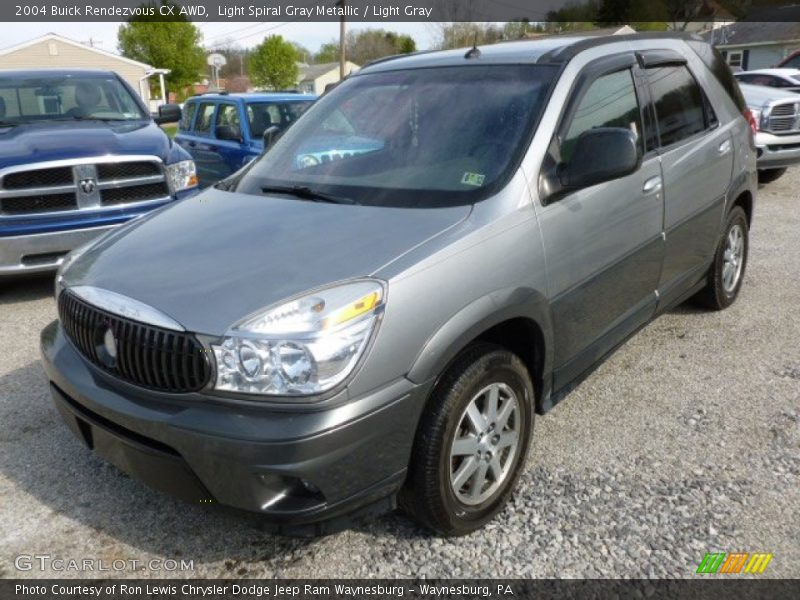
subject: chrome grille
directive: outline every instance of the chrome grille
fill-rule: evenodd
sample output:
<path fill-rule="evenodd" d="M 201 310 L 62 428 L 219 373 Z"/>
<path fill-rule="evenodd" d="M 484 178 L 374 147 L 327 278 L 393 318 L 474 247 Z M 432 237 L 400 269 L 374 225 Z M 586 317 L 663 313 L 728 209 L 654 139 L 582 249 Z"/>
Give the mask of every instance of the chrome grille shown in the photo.
<path fill-rule="evenodd" d="M 154 157 L 115 157 L 111 160 L 102 158 L 91 161 L 77 161 L 73 164 L 66 164 L 62 161 L 10 168 L 0 173 L 0 215 L 22 215 L 71 210 L 96 209 L 108 205 L 167 200 L 170 192 L 161 161 Z"/>
<path fill-rule="evenodd" d="M 800 133 L 800 103 L 791 101 L 789 102 L 775 104 L 770 107 L 766 122 L 765 132 L 766 131 L 778 134 L 789 133 Z"/>
<path fill-rule="evenodd" d="M 205 349 L 194 335 L 161 328 L 123 318 L 92 306 L 66 290 L 59 295 L 58 306 L 59 317 L 67 335 L 83 356 L 99 368 L 121 379 L 143 387 L 171 393 L 183 393 L 200 390 L 210 379 L 211 369 Z M 112 357 L 105 349 L 105 335 L 109 330 L 113 332 L 116 348 L 116 357 Z"/>

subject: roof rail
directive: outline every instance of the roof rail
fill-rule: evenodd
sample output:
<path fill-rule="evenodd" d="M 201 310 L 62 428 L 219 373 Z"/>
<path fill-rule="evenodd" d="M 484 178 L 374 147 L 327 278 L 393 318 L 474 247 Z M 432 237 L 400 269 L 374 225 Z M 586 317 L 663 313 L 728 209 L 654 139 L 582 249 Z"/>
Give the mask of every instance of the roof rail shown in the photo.
<path fill-rule="evenodd" d="M 562 63 L 567 62 L 573 58 L 579 53 L 591 48 L 619 42 L 647 39 L 675 39 L 697 41 L 705 41 L 698 35 L 693 33 L 668 31 L 670 32 L 651 32 L 616 35 L 608 35 L 582 38 L 577 41 L 550 51 L 539 57 L 536 63 Z M 580 32 L 576 32 L 575 36 L 580 36 Z"/>

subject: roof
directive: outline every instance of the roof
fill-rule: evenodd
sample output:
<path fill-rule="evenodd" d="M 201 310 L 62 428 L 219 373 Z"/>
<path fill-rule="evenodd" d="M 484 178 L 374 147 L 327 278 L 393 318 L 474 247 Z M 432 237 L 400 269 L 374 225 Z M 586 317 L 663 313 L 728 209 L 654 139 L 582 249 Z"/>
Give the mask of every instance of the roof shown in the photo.
<path fill-rule="evenodd" d="M 758 46 L 763 45 L 778 45 L 790 42 L 800 41 L 800 22 L 759 22 L 739 21 L 701 34 L 704 40 L 709 42 L 718 47 Z"/>
<path fill-rule="evenodd" d="M 89 46 L 54 33 L 49 33 L 37 38 L 12 46 L 0 49 L 0 56 L 6 55 L 21 50 L 39 43 L 50 41 L 57 41 L 69 45 L 80 48 L 84 50 L 115 59 L 128 64 L 134 65 L 146 70 L 152 70 L 154 66 L 121 56 L 117 54 Z"/>
<path fill-rule="evenodd" d="M 800 74 L 800 69 L 790 68 L 766 68 L 764 69 L 750 70 L 737 73 L 737 75 L 744 74 L 761 74 L 772 75 L 782 77 L 794 77 Z"/>
<path fill-rule="evenodd" d="M 317 96 L 312 94 L 289 93 L 271 92 L 247 92 L 245 93 L 207 93 L 194 96 L 192 98 L 235 99 L 239 99 L 246 101 L 278 102 L 304 100 L 312 101 L 317 99 Z"/>
<path fill-rule="evenodd" d="M 701 39 L 694 35 L 681 32 L 652 32 L 632 34 L 593 36 L 579 32 L 574 34 L 549 36 L 542 39 L 512 41 L 477 47 L 481 54 L 478 59 L 481 64 L 525 63 L 532 64 L 539 62 L 558 63 L 566 62 L 579 52 L 592 47 L 610 44 L 663 39 L 676 40 Z M 359 73 L 406 68 L 445 66 L 455 66 L 461 64 L 466 60 L 476 60 L 465 58 L 469 48 L 438 51 L 426 51 L 380 59 L 365 66 Z"/>
<path fill-rule="evenodd" d="M 309 65 L 304 64 L 300 66 L 299 79 L 300 82 L 312 82 L 318 78 L 335 70 L 338 71 L 340 66 L 338 62 L 331 62 L 329 63 L 325 63 Z M 361 68 L 354 63 L 348 61 L 346 64 L 349 71 Z"/>

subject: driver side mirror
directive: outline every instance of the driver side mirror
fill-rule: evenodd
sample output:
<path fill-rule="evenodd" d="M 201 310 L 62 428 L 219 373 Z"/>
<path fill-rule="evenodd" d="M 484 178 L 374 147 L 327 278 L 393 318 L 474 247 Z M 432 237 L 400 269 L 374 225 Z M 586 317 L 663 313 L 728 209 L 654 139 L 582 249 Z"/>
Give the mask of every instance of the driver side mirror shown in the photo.
<path fill-rule="evenodd" d="M 160 125 L 162 124 L 179 122 L 182 117 L 182 112 L 180 106 L 176 104 L 164 104 L 158 107 L 158 116 L 155 117 L 154 121 Z"/>
<path fill-rule="evenodd" d="M 278 126 L 273 125 L 267 128 L 266 128 L 263 134 L 263 152 L 265 152 L 279 139 L 283 132 Z"/>
<path fill-rule="evenodd" d="M 641 160 L 636 134 L 629 129 L 608 127 L 591 129 L 582 133 L 576 141 L 572 157 L 568 163 L 562 163 L 558 168 L 558 178 L 565 191 L 583 188 L 626 176 L 638 170 Z"/>

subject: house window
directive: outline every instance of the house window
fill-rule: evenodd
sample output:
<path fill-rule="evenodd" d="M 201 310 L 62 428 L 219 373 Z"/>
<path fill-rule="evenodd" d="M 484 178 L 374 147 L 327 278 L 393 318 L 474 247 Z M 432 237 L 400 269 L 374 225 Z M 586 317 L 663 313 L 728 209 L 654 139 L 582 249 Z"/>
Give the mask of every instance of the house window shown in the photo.
<path fill-rule="evenodd" d="M 729 51 L 727 55 L 727 59 L 728 65 L 732 68 L 743 68 L 743 51 L 738 50 L 734 51 Z"/>

